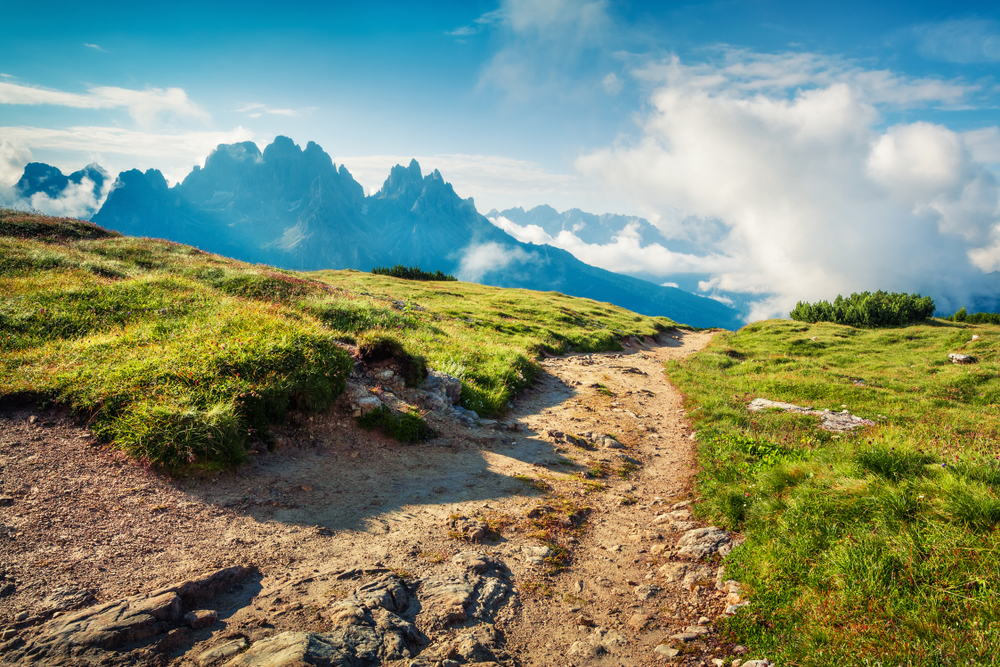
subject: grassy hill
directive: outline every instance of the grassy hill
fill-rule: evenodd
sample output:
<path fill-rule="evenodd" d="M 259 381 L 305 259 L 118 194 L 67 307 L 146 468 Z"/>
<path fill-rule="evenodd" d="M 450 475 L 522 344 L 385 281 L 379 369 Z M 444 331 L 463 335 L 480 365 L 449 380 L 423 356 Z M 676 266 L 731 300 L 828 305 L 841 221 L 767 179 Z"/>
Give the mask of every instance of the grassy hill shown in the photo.
<path fill-rule="evenodd" d="M 282 419 L 287 409 L 324 410 L 342 390 L 353 363 L 347 344 L 367 345 L 385 337 L 400 344 L 403 354 L 463 375 L 463 405 L 484 415 L 501 415 L 515 393 L 529 384 L 538 370 L 536 359 L 544 352 L 620 350 L 619 340 L 628 335 L 649 335 L 676 325 L 671 319 L 640 316 L 612 305 L 550 293 L 495 288 L 459 282 L 425 283 L 349 271 L 303 274 L 240 262 L 167 241 L 126 237 L 85 222 L 0 210 L 0 400 L 17 398 L 65 405 L 84 417 L 98 435 L 142 461 L 175 467 L 190 464 L 226 466 L 240 462 L 252 440 L 267 440 L 268 424 Z"/>
<path fill-rule="evenodd" d="M 668 376 L 683 393 L 698 432 L 700 506 L 707 518 L 746 533 L 748 540 L 727 562 L 727 573 L 751 588 L 751 605 L 727 624 L 732 637 L 783 665 L 982 665 L 1000 662 L 1000 445 L 1000 327 L 929 320 L 925 325 L 886 329 L 858 329 L 834 324 L 767 321 L 719 334 L 705 351 L 667 367 Z M 757 397 L 839 412 L 845 409 L 876 423 L 850 435 L 818 430 L 819 418 L 778 411 L 749 412 L 746 403 Z M 975 356 L 975 365 L 954 365 L 947 357 L 952 351 Z"/>

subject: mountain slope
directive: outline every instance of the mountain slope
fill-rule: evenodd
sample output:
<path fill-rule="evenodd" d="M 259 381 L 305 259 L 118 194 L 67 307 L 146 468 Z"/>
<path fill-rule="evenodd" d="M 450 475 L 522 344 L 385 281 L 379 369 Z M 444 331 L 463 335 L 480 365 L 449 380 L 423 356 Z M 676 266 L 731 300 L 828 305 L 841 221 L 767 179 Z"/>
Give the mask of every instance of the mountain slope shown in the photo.
<path fill-rule="evenodd" d="M 162 237 L 243 259 L 298 270 L 353 268 L 361 270 L 399 264 L 454 273 L 467 280 L 498 286 L 548 290 L 614 303 L 646 315 L 663 315 L 697 326 L 740 327 L 738 313 L 720 303 L 685 292 L 588 266 L 562 250 L 519 242 L 478 213 L 471 199 L 462 199 L 436 170 L 425 177 L 416 161 L 394 167 L 379 192 L 367 197 L 345 167 L 338 168 L 320 147 L 310 142 L 303 151 L 287 137 L 279 137 L 261 153 L 252 142 L 219 146 L 206 161 L 205 168 L 196 169 L 179 184 L 169 189 L 158 171 L 123 173 L 93 222 L 130 235 Z"/>

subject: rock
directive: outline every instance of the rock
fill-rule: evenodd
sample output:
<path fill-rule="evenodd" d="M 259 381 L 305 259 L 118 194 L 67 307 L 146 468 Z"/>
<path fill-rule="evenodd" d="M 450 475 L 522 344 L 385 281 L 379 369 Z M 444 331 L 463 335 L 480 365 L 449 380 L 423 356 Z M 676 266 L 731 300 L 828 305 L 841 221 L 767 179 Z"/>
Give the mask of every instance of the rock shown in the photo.
<path fill-rule="evenodd" d="M 671 659 L 680 654 L 680 651 L 665 644 L 660 644 L 654 650 L 654 654 L 662 658 Z"/>
<path fill-rule="evenodd" d="M 685 632 L 678 633 L 670 636 L 669 639 L 670 639 L 686 643 L 691 641 L 695 641 L 701 637 L 701 633 L 698 633 L 685 631 Z"/>
<path fill-rule="evenodd" d="M 730 615 L 735 615 L 739 610 L 741 608 L 748 605 L 749 603 L 748 601 L 745 601 L 727 606 L 724 613 Z"/>
<path fill-rule="evenodd" d="M 186 613 L 183 620 L 193 629 L 198 629 L 206 627 L 215 623 L 218 619 L 218 615 L 216 611 L 212 610 L 197 610 Z"/>
<path fill-rule="evenodd" d="M 16 592 L 16 588 L 14 584 L 9 582 L 5 582 L 0 588 L 0 598 L 8 597 L 12 595 Z"/>
<path fill-rule="evenodd" d="M 158 648 L 162 651 L 169 651 L 177 647 L 182 645 L 188 641 L 191 633 L 189 628 L 180 627 L 169 631 L 164 638 L 159 641 Z"/>
<path fill-rule="evenodd" d="M 99 604 L 66 613 L 57 610 L 58 617 L 41 626 L 40 632 L 23 646 L 8 652 L 5 659 L 16 664 L 55 665 L 64 664 L 72 655 L 73 664 L 106 664 L 110 665 L 143 663 L 128 652 L 128 645 L 168 633 L 182 622 L 183 608 L 190 607 L 225 590 L 252 572 L 253 568 L 239 566 L 220 570 L 202 579 L 188 581 L 145 594 Z M 58 604 L 75 604 L 84 592 L 68 588 L 56 590 L 50 598 Z M 155 647 L 158 642 L 145 642 Z"/>
<path fill-rule="evenodd" d="M 837 414 L 829 410 L 815 410 L 791 404 L 760 398 L 756 398 L 748 405 L 748 409 L 753 412 L 775 409 L 820 417 L 822 429 L 835 432 L 847 432 L 861 426 L 874 425 L 875 422 L 855 416 L 846 410 Z"/>
<path fill-rule="evenodd" d="M 718 658 L 714 658 L 710 660 L 710 662 L 713 667 L 724 667 L 726 662 L 722 659 Z"/>
<path fill-rule="evenodd" d="M 392 379 L 394 375 L 394 371 L 390 369 L 385 369 L 378 374 L 379 378 L 383 380 L 388 380 Z"/>
<path fill-rule="evenodd" d="M 372 411 L 383 407 L 383 403 L 377 396 L 366 396 L 356 400 L 355 403 L 362 414 L 366 414 Z"/>
<path fill-rule="evenodd" d="M 684 631 L 686 633 L 693 633 L 697 635 L 705 635 L 710 633 L 710 629 L 703 625 L 695 625 L 686 627 Z"/>
<path fill-rule="evenodd" d="M 248 647 L 248 641 L 244 638 L 239 638 L 204 651 L 198 656 L 197 661 L 200 667 L 205 667 L 236 654 Z M 227 665 L 238 664 L 247 664 L 245 663 L 235 663 L 231 660 Z M 280 664 L 289 664 L 287 663 L 277 663 Z"/>
<path fill-rule="evenodd" d="M 421 386 L 426 392 L 443 394 L 452 405 L 458 405 L 461 398 L 461 390 L 462 384 L 460 379 L 436 370 L 429 370 L 427 378 Z"/>
<path fill-rule="evenodd" d="M 15 620 L 19 622 L 22 621 L 26 620 L 30 615 L 28 611 L 21 611 L 23 612 L 19 612 L 15 617 Z"/>
<path fill-rule="evenodd" d="M 589 641 L 577 641 L 572 644 L 567 655 L 575 656 L 586 659 L 592 659 L 608 653 L 607 647 L 600 643 L 593 643 Z"/>
<path fill-rule="evenodd" d="M 663 553 L 666 549 L 666 545 L 662 544 L 653 544 L 649 549 L 650 554 L 655 556 Z"/>
<path fill-rule="evenodd" d="M 732 652 L 736 655 L 745 655 L 748 651 L 747 647 L 741 645 L 737 645 L 733 647 Z"/>
<path fill-rule="evenodd" d="M 640 585 L 635 590 L 636 597 L 641 601 L 647 600 L 653 597 L 662 590 L 660 587 L 655 585 Z"/>
<path fill-rule="evenodd" d="M 66 611 L 78 609 L 96 600 L 91 591 L 84 589 L 78 589 L 71 587 L 58 587 L 42 601 L 41 606 L 43 610 L 43 614 L 53 614 L 59 611 Z"/>
<path fill-rule="evenodd" d="M 719 552 L 722 547 L 731 543 L 732 537 L 728 531 L 720 528 L 710 526 L 687 531 L 677 542 L 678 548 L 677 556 L 699 560 Z"/>
<path fill-rule="evenodd" d="M 524 557 L 524 562 L 530 565 L 541 566 L 545 564 L 545 559 L 551 556 L 553 552 L 549 547 L 541 546 L 534 547 L 528 546 L 524 546 L 520 549 Z"/>
<path fill-rule="evenodd" d="M 686 532 L 697 527 L 698 523 L 694 521 L 671 521 L 667 526 L 668 529 L 675 532 Z"/>
<path fill-rule="evenodd" d="M 766 659 L 760 659 L 758 660 L 748 660 L 742 663 L 742 667 L 768 667 L 772 664 Z"/>
<path fill-rule="evenodd" d="M 631 616 L 627 624 L 636 631 L 640 631 L 654 618 L 651 614 L 639 612 Z"/>
<path fill-rule="evenodd" d="M 614 438 L 610 437 L 604 437 L 603 442 L 603 447 L 610 449 L 624 449 L 624 445 Z"/>
<path fill-rule="evenodd" d="M 13 505 L 15 501 L 14 497 L 3 495 L 5 496 L 0 496 L 0 507 L 5 507 Z"/>
<path fill-rule="evenodd" d="M 949 360 L 954 364 L 971 364 L 976 362 L 975 358 L 969 355 L 954 353 L 950 353 L 948 356 Z"/>
<path fill-rule="evenodd" d="M 711 620 L 707 617 L 703 616 L 698 619 L 697 624 L 698 625 L 707 625 L 710 621 Z"/>
<path fill-rule="evenodd" d="M 699 585 L 708 585 L 712 580 L 714 575 L 712 569 L 708 566 L 692 563 L 672 562 L 661 566 L 658 571 L 667 583 L 679 583 L 685 588 L 690 590 Z"/>
<path fill-rule="evenodd" d="M 12 628 L 6 628 L 0 635 L 0 641 L 5 642 L 15 637 L 18 633 L 16 629 Z"/>

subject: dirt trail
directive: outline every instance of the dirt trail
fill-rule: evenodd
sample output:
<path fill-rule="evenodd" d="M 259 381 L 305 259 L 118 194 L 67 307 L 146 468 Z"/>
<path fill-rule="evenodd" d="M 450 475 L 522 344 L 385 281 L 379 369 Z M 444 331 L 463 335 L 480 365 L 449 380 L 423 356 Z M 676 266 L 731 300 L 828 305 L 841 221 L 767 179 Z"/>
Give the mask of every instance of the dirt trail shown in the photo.
<path fill-rule="evenodd" d="M 663 377 L 662 362 L 701 350 L 712 334 L 675 332 L 659 343 L 634 341 L 622 354 L 569 355 L 545 360 L 541 380 L 516 402 L 507 421 L 517 420 L 522 430 L 509 431 L 432 421 L 442 436 L 422 445 L 406 446 L 354 427 L 350 404 L 343 403 L 326 415 L 296 418 L 279 432 L 276 453 L 260 453 L 236 472 L 204 477 L 171 478 L 140 468 L 95 443 L 89 431 L 57 413 L 43 413 L 30 406 L 0 406 L 0 628 L 10 629 L 0 649 L 44 635 L 51 618 L 72 608 L 66 599 L 115 600 L 233 565 L 253 565 L 259 571 L 213 603 L 219 621 L 157 648 L 171 665 L 209 665 L 206 650 L 237 640 L 251 644 L 286 630 L 329 632 L 338 600 L 352 599 L 350 590 L 382 576 L 398 577 L 412 591 L 428 590 L 435 577 L 457 576 L 455 555 L 475 551 L 494 560 L 516 590 L 497 604 L 489 617 L 491 661 L 523 665 L 655 664 L 663 659 L 653 651 L 666 637 L 724 609 L 723 594 L 706 585 L 690 590 L 663 582 L 656 569 L 668 560 L 684 522 L 655 519 L 689 497 L 693 444 L 678 395 Z M 408 649 L 429 664 L 458 665 L 465 659 L 443 644 L 477 620 L 427 622 L 433 600 L 422 598 L 409 606 L 422 643 L 440 651 Z M 678 660 L 693 662 L 728 653 L 706 636 L 682 645 Z M 539 546 L 548 539 L 565 550 L 565 570 Z M 562 521 L 548 536 L 538 533 L 539 513 Z"/>

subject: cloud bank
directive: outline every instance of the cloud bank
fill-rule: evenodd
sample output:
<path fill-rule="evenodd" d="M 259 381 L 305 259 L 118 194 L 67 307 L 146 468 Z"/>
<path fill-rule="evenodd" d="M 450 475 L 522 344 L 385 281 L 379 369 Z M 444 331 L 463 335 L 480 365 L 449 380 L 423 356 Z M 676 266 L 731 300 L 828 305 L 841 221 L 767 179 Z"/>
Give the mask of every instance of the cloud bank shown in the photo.
<path fill-rule="evenodd" d="M 701 225 L 719 224 L 720 233 L 706 244 L 704 257 L 674 255 L 660 248 L 631 249 L 635 260 L 713 274 L 702 289 L 772 295 L 755 303 L 750 318 L 785 315 L 798 299 L 813 300 L 861 290 L 887 289 L 933 293 L 942 309 L 959 306 L 985 271 L 1000 269 L 1000 192 L 996 176 L 983 161 L 997 154 L 997 127 L 963 135 L 938 124 L 920 122 L 881 127 L 883 109 L 960 106 L 978 93 L 978 87 L 963 82 L 907 78 L 888 71 L 867 70 L 843 61 L 802 53 L 768 55 L 728 50 L 718 62 L 688 65 L 673 57 L 641 67 L 633 75 L 651 85 L 650 112 L 641 120 L 640 137 L 579 157 L 576 168 L 596 186 L 610 187 L 634 200 L 670 238 L 693 238 Z M 627 239 L 617 239 L 613 252 L 628 250 Z"/>
<path fill-rule="evenodd" d="M 135 121 L 144 126 L 149 126 L 155 123 L 161 115 L 169 115 L 206 121 L 210 119 L 209 114 L 188 98 L 184 90 L 179 88 L 135 90 L 105 86 L 91 87 L 85 95 L 8 82 L 0 81 L 0 104 L 25 105 L 52 105 L 86 109 L 105 109 L 124 108 Z"/>

